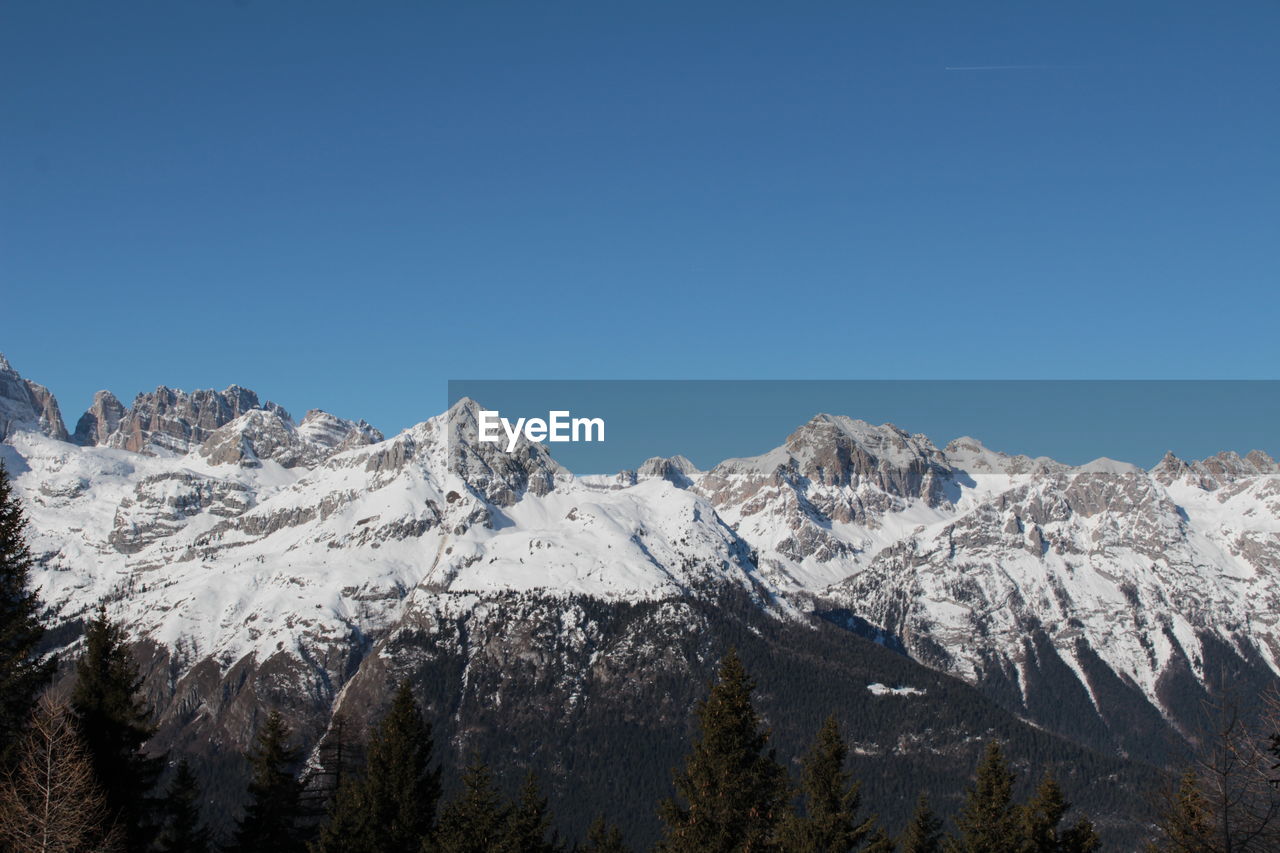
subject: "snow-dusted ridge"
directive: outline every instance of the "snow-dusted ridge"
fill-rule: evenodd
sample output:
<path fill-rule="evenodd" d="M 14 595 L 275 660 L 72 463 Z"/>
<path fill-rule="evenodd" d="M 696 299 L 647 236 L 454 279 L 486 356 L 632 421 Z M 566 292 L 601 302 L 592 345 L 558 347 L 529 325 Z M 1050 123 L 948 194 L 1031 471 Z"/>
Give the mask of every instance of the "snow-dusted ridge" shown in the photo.
<path fill-rule="evenodd" d="M 313 411 L 300 423 L 245 389 L 187 394 L 162 388 L 126 409 L 100 394 L 70 442 L 53 397 L 0 362 L 0 410 L 7 426 L 1 452 L 27 508 L 41 596 L 62 620 L 81 616 L 103 601 L 137 635 L 183 652 L 182 661 L 215 660 L 221 669 L 278 654 L 300 656 L 382 633 L 411 614 L 450 613 L 503 594 L 631 601 L 677 601 L 728 585 L 746 591 L 778 618 L 840 607 L 885 630 L 920 660 L 980 684 L 994 684 L 1032 707 L 1037 681 L 1067 671 L 1083 708 L 1105 718 L 1119 688 L 1172 719 L 1187 684 L 1211 681 L 1227 659 L 1273 678 L 1280 668 L 1280 471 L 1266 453 L 1224 454 L 1194 463 L 1168 456 L 1151 471 L 1104 459 L 1080 467 L 991 451 L 969 437 L 939 448 L 925 437 L 840 416 L 818 415 L 769 452 L 700 471 L 682 457 L 655 459 L 613 477 L 574 477 L 538 445 L 522 442 L 513 455 L 473 441 L 477 406 L 470 400 L 387 439 L 367 425 Z"/>

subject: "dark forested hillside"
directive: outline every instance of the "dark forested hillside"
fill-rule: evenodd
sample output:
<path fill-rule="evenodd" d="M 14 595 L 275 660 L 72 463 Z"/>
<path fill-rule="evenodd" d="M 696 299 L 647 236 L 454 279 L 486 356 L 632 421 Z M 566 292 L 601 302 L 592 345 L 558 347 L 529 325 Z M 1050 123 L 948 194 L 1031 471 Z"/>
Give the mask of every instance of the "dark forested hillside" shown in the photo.
<path fill-rule="evenodd" d="M 504 595 L 430 624 L 405 625 L 372 650 L 341 694 L 336 710 L 346 717 L 345 738 L 362 731 L 382 713 L 397 682 L 408 678 L 434 729 L 447 795 L 457 787 L 462 765 L 478 757 L 496 770 L 498 786 L 513 792 L 529 769 L 537 773 L 550 800 L 557 828 L 568 838 L 581 838 L 596 815 L 607 814 L 635 845 L 647 845 L 657 837 L 656 803 L 671 792 L 671 775 L 689 744 L 695 702 L 705 695 L 717 661 L 732 646 L 758 681 L 757 700 L 780 759 L 792 769 L 825 717 L 834 713 L 850 742 L 850 770 L 864 782 L 864 798 L 894 832 L 906 823 L 919 793 L 926 790 L 940 812 L 952 812 L 987 738 L 1002 739 L 1025 784 L 1052 768 L 1071 798 L 1094 817 L 1108 842 L 1122 845 L 1135 838 L 1156 774 L 1150 767 L 1095 753 L 1023 723 L 966 685 L 821 618 L 793 621 L 768 618 L 741 592 L 726 592 L 716 596 L 673 602 L 607 604 L 596 600 Z M 235 812 L 229 793 L 241 790 L 235 760 L 174 729 L 169 742 L 217 771 L 208 778 L 225 816 Z M 328 714 L 318 709 L 295 714 L 295 726 L 312 748 Z"/>

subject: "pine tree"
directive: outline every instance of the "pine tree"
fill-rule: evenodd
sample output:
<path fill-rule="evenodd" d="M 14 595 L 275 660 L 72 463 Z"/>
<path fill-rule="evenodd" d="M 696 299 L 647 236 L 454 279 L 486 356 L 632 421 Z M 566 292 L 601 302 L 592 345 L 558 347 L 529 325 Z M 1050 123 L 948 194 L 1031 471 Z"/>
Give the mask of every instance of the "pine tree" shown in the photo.
<path fill-rule="evenodd" d="M 120 851 L 121 833 L 113 823 L 106 799 L 93 771 L 93 766 L 74 720 L 67 708 L 45 697 L 39 701 L 17 750 L 18 761 L 0 785 L 0 848 L 10 853 L 46 853 L 50 851 Z"/>
<path fill-rule="evenodd" d="M 488 766 L 477 760 L 468 767 L 463 776 L 463 790 L 443 808 L 437 831 L 436 846 L 440 853 L 487 853 L 501 848 L 507 836 L 511 810 L 501 799 L 494 787 Z M 424 850 L 431 849 L 424 844 Z"/>
<path fill-rule="evenodd" d="M 511 811 L 504 846 L 511 853 L 555 853 L 561 848 L 552 840 L 547 840 L 551 822 L 546 799 L 541 793 L 535 776 L 531 771 L 526 777 L 518 803 Z"/>
<path fill-rule="evenodd" d="M 721 662 L 719 677 L 708 698 L 698 703 L 697 712 L 701 735 L 695 740 L 684 770 L 674 777 L 678 799 L 664 801 L 659 813 L 666 826 L 660 849 L 673 853 L 688 851 L 707 853 L 767 849 L 789 797 L 786 771 L 779 765 L 772 750 L 765 751 L 769 736 L 750 700 L 754 684 L 733 649 Z"/>
<path fill-rule="evenodd" d="M 921 794 L 910 822 L 899 842 L 901 853 L 942 853 L 943 847 L 942 820 L 932 811 L 927 795 Z"/>
<path fill-rule="evenodd" d="M 209 832 L 202 823 L 200 811 L 200 787 L 188 763 L 184 758 L 179 764 L 166 792 L 163 804 L 165 823 L 156 844 L 160 853 L 207 853 L 210 847 Z"/>
<path fill-rule="evenodd" d="M 369 745 L 364 772 L 357 777 L 348 777 L 337 795 L 332 818 L 323 830 L 316 848 L 321 853 L 416 853 L 434 831 L 437 804 L 440 796 L 440 771 L 431 769 L 433 742 L 430 727 L 423 719 L 407 682 L 399 687 L 388 712 L 374 732 Z"/>
<path fill-rule="evenodd" d="M 248 755 L 252 770 L 252 776 L 248 786 L 249 801 L 239 822 L 231 850 L 235 853 L 300 853 L 304 849 L 300 828 L 302 786 L 293 772 L 299 758 L 299 752 L 290 745 L 291 734 L 279 711 L 272 711 L 260 730 Z"/>
<path fill-rule="evenodd" d="M 784 820 L 780 833 L 780 845 L 783 850 L 810 853 L 839 852 L 857 850 L 874 835 L 876 820 L 874 816 L 861 819 L 857 816 L 861 806 L 860 783 L 851 783 L 851 775 L 844 770 L 848 750 L 839 730 L 838 722 L 833 715 L 827 718 L 820 728 L 813 745 L 802 761 L 801 788 L 804 798 L 804 815 L 792 814 Z"/>
<path fill-rule="evenodd" d="M 1100 847 L 1100 841 L 1091 823 L 1083 818 L 1072 827 L 1065 829 L 1060 828 L 1061 821 L 1070 808 L 1060 788 L 1052 776 L 1046 774 L 1033 798 L 1021 811 L 1021 828 L 1024 853 L 1092 853 Z"/>
<path fill-rule="evenodd" d="M 1018 823 L 1018 815 L 1012 801 L 1013 774 L 1009 769 L 998 741 L 991 741 L 977 770 L 974 785 L 969 789 L 966 801 L 956 822 L 960 833 L 958 838 L 948 840 L 947 848 L 950 853 L 1009 853 L 1018 849 L 1021 840 Z"/>
<path fill-rule="evenodd" d="M 629 848 L 624 843 L 621 831 L 615 826 L 608 824 L 603 816 L 597 816 L 588 830 L 586 845 L 581 848 L 582 853 L 630 853 Z"/>
<path fill-rule="evenodd" d="M 123 629 L 108 619 L 104 606 L 85 628 L 86 650 L 77 667 L 77 677 L 71 700 L 71 706 L 94 768 L 96 777 L 104 787 L 112 819 L 124 828 L 126 849 L 130 851 L 145 851 L 159 824 L 158 803 L 151 795 L 163 766 L 164 756 L 146 756 L 142 747 L 155 731 L 150 722 L 151 710 L 138 694 L 142 681 L 127 644 L 128 639 Z"/>
<path fill-rule="evenodd" d="M 28 588 L 33 560 L 25 539 L 26 518 L 18 498 L 13 491 L 6 469 L 0 461 L 0 766 L 10 766 L 14 760 L 23 729 L 29 720 L 39 694 L 52 678 L 55 662 L 41 660 L 36 650 L 44 630 L 39 618 L 40 603 L 36 594 Z"/>

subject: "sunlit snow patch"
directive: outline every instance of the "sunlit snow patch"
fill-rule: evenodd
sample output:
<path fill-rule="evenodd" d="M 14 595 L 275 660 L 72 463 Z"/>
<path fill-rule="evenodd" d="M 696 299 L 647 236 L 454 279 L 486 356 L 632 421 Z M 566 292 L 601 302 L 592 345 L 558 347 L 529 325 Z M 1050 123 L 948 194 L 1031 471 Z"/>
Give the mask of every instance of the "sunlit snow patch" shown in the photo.
<path fill-rule="evenodd" d="M 926 691 L 922 689 L 911 687 L 894 687 L 892 688 L 880 683 L 873 683 L 866 686 L 871 693 L 877 696 L 893 695 L 898 696 L 920 696 L 925 695 Z"/>

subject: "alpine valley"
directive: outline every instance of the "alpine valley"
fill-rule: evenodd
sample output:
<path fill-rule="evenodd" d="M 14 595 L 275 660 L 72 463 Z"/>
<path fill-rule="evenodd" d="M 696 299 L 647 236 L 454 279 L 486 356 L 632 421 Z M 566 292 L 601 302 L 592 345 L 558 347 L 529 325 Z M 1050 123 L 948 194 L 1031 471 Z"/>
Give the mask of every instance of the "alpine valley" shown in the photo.
<path fill-rule="evenodd" d="M 1224 684 L 1248 697 L 1280 684 L 1280 467 L 1261 451 L 1188 462 L 1168 455 L 1152 470 L 1104 459 L 1080 467 L 996 452 L 967 437 L 938 448 L 925 436 L 825 413 L 798 427 L 777 449 L 700 471 L 684 458 L 654 459 L 615 476 L 574 476 L 541 446 L 521 439 L 514 452 L 475 439 L 479 407 L 469 399 L 395 436 L 313 409 L 300 420 L 243 387 L 189 393 L 162 387 L 124 403 L 103 391 L 69 431 L 52 394 L 0 361 L 0 453 L 25 504 L 52 654 L 74 661 L 84 620 L 102 604 L 132 635 L 158 725 L 153 748 L 193 758 L 225 821 L 236 812 L 246 770 L 242 754 L 268 710 L 281 709 L 318 766 L 339 718 L 363 730 L 408 678 L 434 726 L 441 760 L 455 766 L 474 756 L 539 772 L 562 831 L 576 838 L 598 812 L 610 815 L 636 844 L 652 841 L 659 828 L 654 810 L 690 740 L 692 709 L 722 653 L 734 645 L 759 683 L 757 697 L 781 759 L 794 762 L 825 716 L 835 711 L 851 741 L 852 771 L 864 781 L 864 797 L 896 832 L 924 787 L 947 809 L 955 805 L 986 739 L 1002 738 L 1017 769 L 1056 767 L 1069 796 L 1092 816 L 1112 849 L 1131 849 L 1151 808 L 1146 792 L 1196 744 L 1205 700 Z"/>

